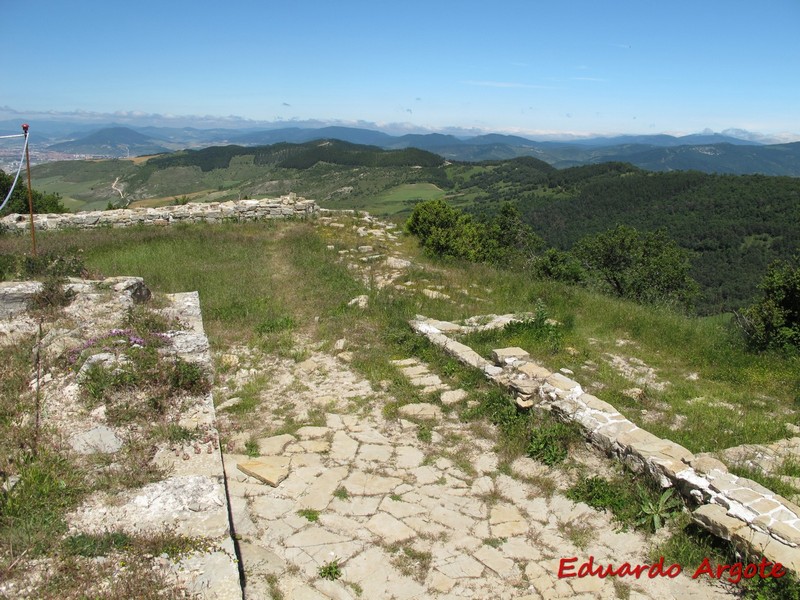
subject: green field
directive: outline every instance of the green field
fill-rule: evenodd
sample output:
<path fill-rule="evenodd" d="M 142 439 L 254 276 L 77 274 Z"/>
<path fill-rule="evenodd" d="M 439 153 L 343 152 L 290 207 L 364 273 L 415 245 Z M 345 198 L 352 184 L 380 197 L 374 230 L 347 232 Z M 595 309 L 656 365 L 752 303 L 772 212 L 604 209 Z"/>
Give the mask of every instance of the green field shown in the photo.
<path fill-rule="evenodd" d="M 341 209 L 351 209 L 364 210 L 376 215 L 385 216 L 391 216 L 400 215 L 407 216 L 417 202 L 445 197 L 445 192 L 435 185 L 428 183 L 411 183 L 395 186 L 370 198 L 357 197 L 353 198 L 342 198 L 333 203 L 321 203 L 326 207 Z"/>

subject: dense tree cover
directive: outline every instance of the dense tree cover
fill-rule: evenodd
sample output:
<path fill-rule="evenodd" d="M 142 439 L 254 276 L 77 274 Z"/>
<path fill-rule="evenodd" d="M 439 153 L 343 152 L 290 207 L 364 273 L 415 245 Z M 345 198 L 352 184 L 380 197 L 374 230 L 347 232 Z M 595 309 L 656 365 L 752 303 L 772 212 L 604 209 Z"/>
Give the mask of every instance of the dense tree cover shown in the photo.
<path fill-rule="evenodd" d="M 775 349 L 794 351 L 800 350 L 800 255 L 795 255 L 790 261 L 777 261 L 771 264 L 759 285 L 760 296 L 756 302 L 737 315 L 749 344 L 757 350 Z"/>
<path fill-rule="evenodd" d="M 0 216 L 16 213 L 25 214 L 29 212 L 29 202 L 27 188 L 21 174 L 11 197 L 5 207 L 0 212 Z M 46 194 L 32 189 L 33 213 L 63 213 L 67 211 L 62 202 L 60 194 Z M 10 189 L 14 178 L 0 170 L 0 204 L 4 200 Z"/>
<path fill-rule="evenodd" d="M 501 165 L 491 167 L 496 179 L 477 175 L 470 178 L 471 187 L 457 185 L 454 194 L 468 190 L 475 194 L 477 205 L 470 211 L 482 215 L 494 215 L 502 203 L 510 201 L 518 206 L 524 220 L 553 247 L 567 251 L 586 235 L 601 233 L 622 224 L 644 231 L 665 230 L 668 237 L 691 253 L 691 276 L 701 285 L 696 307 L 703 315 L 739 309 L 753 300 L 759 280 L 773 260 L 789 258 L 800 245 L 800 179 L 759 175 L 717 175 L 694 172 L 653 173 L 640 170 L 625 163 L 607 163 L 552 171 L 543 184 L 541 173 L 520 182 L 507 175 L 509 166 Z"/>
<path fill-rule="evenodd" d="M 581 239 L 572 252 L 584 265 L 589 278 L 605 290 L 617 296 L 643 303 L 689 306 L 697 292 L 697 283 L 689 276 L 690 264 L 688 252 L 682 249 L 661 230 L 641 233 L 630 227 L 621 225 L 609 231 Z"/>
<path fill-rule="evenodd" d="M 407 166 L 433 167 L 441 165 L 444 161 L 441 157 L 429 152 L 412 148 L 400 150 L 383 150 L 377 147 L 353 144 L 336 140 L 317 141 L 302 144 L 280 143 L 268 146 L 246 147 L 233 145 L 206 148 L 199 150 L 190 150 L 153 158 L 148 161 L 147 168 L 151 170 L 180 166 L 199 167 L 203 172 L 228 168 L 231 159 L 238 156 L 253 155 L 255 164 L 260 165 L 274 165 L 282 168 L 307 169 L 321 162 L 340 165 L 378 167 Z"/>
<path fill-rule="evenodd" d="M 417 203 L 406 225 L 407 232 L 417 236 L 426 252 L 435 256 L 458 258 L 476 262 L 490 262 L 506 268 L 523 269 L 540 276 L 576 283 L 583 282 L 594 285 L 611 294 L 643 303 L 688 306 L 696 293 L 697 285 L 688 275 L 690 266 L 687 252 L 680 248 L 661 231 L 640 233 L 633 228 L 621 226 L 607 232 L 580 240 L 573 253 L 544 248 L 544 242 L 521 220 L 518 210 L 511 204 L 504 204 L 497 215 L 486 221 L 480 221 L 471 215 L 454 208 L 441 199 Z"/>
<path fill-rule="evenodd" d="M 406 225 L 407 231 L 418 237 L 424 250 L 434 256 L 458 258 L 476 262 L 487 262 L 509 266 L 523 266 L 531 262 L 543 245 L 542 239 L 535 235 L 529 226 L 523 223 L 516 208 L 509 204 L 503 205 L 497 216 L 487 221 L 480 221 L 472 216 L 452 207 L 444 201 L 439 199 L 417 203 Z"/>

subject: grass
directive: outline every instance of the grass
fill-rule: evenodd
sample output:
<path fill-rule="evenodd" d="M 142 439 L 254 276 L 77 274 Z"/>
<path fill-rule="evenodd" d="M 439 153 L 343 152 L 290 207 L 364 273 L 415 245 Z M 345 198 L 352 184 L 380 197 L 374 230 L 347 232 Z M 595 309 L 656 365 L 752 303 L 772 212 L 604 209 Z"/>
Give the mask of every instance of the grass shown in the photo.
<path fill-rule="evenodd" d="M 411 240 L 402 240 L 403 250 L 424 267 L 410 270 L 407 277 L 425 286 L 443 285 L 449 293 L 465 288 L 470 294 L 455 294 L 459 305 L 414 295 L 402 295 L 385 290 L 371 293 L 367 310 L 346 306 L 350 299 L 367 291 L 326 247 L 328 242 L 354 247 L 361 242 L 350 230 L 316 229 L 307 223 L 178 226 L 172 228 L 69 232 L 43 235 L 40 245 L 51 253 L 81 247 L 88 267 L 105 274 L 139 274 L 157 291 L 169 292 L 199 289 L 206 327 L 214 348 L 236 343 L 258 342 L 264 350 L 291 355 L 296 337 L 308 334 L 331 343 L 341 337 L 363 340 L 355 349 L 352 364 L 372 381 L 390 380 L 390 392 L 400 404 L 423 398 L 384 358 L 420 357 L 448 382 L 468 390 L 486 389 L 479 372 L 463 367 L 410 332 L 406 321 L 418 313 L 445 319 L 456 319 L 477 314 L 523 311 L 543 312 L 561 323 L 556 327 L 523 327 L 472 336 L 467 341 L 486 357 L 494 346 L 521 345 L 552 370 L 568 366 L 585 389 L 604 388 L 599 394 L 633 421 L 660 436 L 671 438 L 694 452 L 712 451 L 740 444 L 772 441 L 786 436 L 784 423 L 798 423 L 797 400 L 800 396 L 800 357 L 746 353 L 724 318 L 692 318 L 651 307 L 643 307 L 551 281 L 537 281 L 480 265 L 439 262 L 428 268 Z M 658 380 L 671 382 L 661 391 L 648 386 L 644 400 L 627 397 L 623 391 L 636 385 L 609 366 L 607 356 L 612 353 L 637 358 L 655 369 Z M 25 248 L 22 238 L 0 238 L 0 252 Z M 253 405 L 246 401 L 229 411 L 247 413 Z M 768 406 L 773 418 L 762 418 Z M 631 342 L 618 347 L 619 340 Z"/>
<path fill-rule="evenodd" d="M 298 339 L 332 345 L 336 339 L 347 338 L 353 353 L 352 367 L 375 384 L 388 380 L 388 393 L 396 400 L 383 411 L 391 417 L 402 404 L 426 400 L 389 361 L 416 356 L 451 387 L 466 389 L 474 406 L 458 405 L 459 418 L 478 430 L 493 423 L 501 465 L 530 452 L 548 461 L 571 435 L 563 431 L 547 437 L 546 431 L 558 429 L 546 414 L 518 411 L 507 393 L 410 331 L 407 321 L 418 314 L 454 321 L 478 314 L 532 311 L 540 315 L 533 323 L 468 339 L 484 357 L 495 347 L 521 345 L 551 370 L 568 367 L 585 387 L 606 386 L 598 395 L 618 407 L 627 417 L 655 433 L 683 444 L 694 452 L 778 439 L 785 435 L 784 422 L 798 423 L 797 404 L 800 393 L 800 359 L 770 354 L 746 354 L 723 318 L 697 319 L 600 296 L 585 290 L 497 271 L 486 266 L 426 261 L 408 239 L 401 239 L 402 248 L 419 266 L 406 272 L 416 289 L 440 285 L 456 302 L 429 299 L 419 293 L 369 289 L 326 247 L 330 243 L 352 248 L 364 242 L 350 229 L 317 228 L 305 222 L 182 226 L 164 228 L 47 233 L 40 236 L 41 249 L 55 253 L 82 248 L 87 267 L 107 275 L 141 275 L 155 292 L 200 291 L 205 326 L 213 347 L 221 350 L 238 343 L 254 345 L 287 358 L 296 353 Z M 634 486 L 608 482 L 609 489 L 585 482 L 580 498 L 619 512 L 628 523 L 636 520 L 642 502 Z M 659 380 L 672 382 L 662 392 L 650 387 L 638 400 L 622 394 L 634 384 L 615 371 L 605 359 L 610 352 L 636 358 L 655 368 Z M 264 375 L 235 392 L 243 401 L 227 410 L 236 420 L 257 419 L 261 394 L 270 382 Z M 27 379 L 2 378 L 9 391 L 0 419 L 10 423 L 27 399 L 16 392 Z M 24 250 L 26 239 L 0 235 L 0 253 Z M 366 292 L 371 300 L 365 310 L 347 306 L 350 299 Z M 291 432 L 301 424 L 288 419 L 284 430 Z M 558 320 L 559 325 L 543 325 L 542 315 Z M 642 409 L 658 418 L 644 423 Z M 686 419 L 677 429 L 672 424 L 677 415 Z M 10 360 L 25 364 L 25 351 Z M 0 435 L 0 447 L 13 447 Z M 717 403 L 723 400 L 735 408 L 727 409 Z"/>
<path fill-rule="evenodd" d="M 401 545 L 395 544 L 387 548 L 388 552 L 392 555 L 392 563 L 399 569 L 402 574 L 413 578 L 419 582 L 423 582 L 427 576 L 432 564 L 432 553 L 425 551 L 420 551 L 409 545 Z"/>
<path fill-rule="evenodd" d="M 761 556 L 743 556 L 732 544 L 714 536 L 694 523 L 688 514 L 683 514 L 673 520 L 669 527 L 671 534 L 666 541 L 650 550 L 651 560 L 657 560 L 663 556 L 665 564 L 680 564 L 685 572 L 692 575 L 706 558 L 713 565 L 732 565 L 738 562 L 760 562 Z M 772 578 L 762 579 L 758 577 L 740 582 L 733 587 L 743 600 L 800 600 L 800 581 L 791 572 L 779 579 Z"/>
<path fill-rule="evenodd" d="M 305 518 L 310 522 L 318 522 L 320 514 L 319 511 L 312 509 L 302 509 L 297 511 L 298 515 Z"/>

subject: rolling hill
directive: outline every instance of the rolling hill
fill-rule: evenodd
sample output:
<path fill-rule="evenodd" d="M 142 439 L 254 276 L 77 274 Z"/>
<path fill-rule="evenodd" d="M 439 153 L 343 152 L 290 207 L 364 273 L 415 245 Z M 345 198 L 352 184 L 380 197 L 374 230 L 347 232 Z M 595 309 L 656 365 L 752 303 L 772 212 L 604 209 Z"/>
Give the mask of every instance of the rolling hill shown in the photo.
<path fill-rule="evenodd" d="M 162 153 L 171 151 L 166 147 L 163 141 L 150 137 L 126 127 L 111 127 L 99 130 L 74 140 L 55 144 L 48 146 L 48 150 L 77 154 L 118 158 Z"/>
<path fill-rule="evenodd" d="M 421 199 L 441 198 L 458 207 L 480 215 L 492 215 L 505 202 L 515 203 L 534 230 L 553 246 L 568 250 L 579 238 L 624 224 L 646 231 L 663 227 L 671 237 L 694 254 L 693 274 L 705 291 L 698 309 L 706 314 L 739 308 L 754 296 L 757 283 L 770 261 L 788 257 L 800 247 L 800 179 L 788 177 L 708 174 L 697 171 L 647 171 L 622 161 L 591 164 L 560 169 L 532 156 L 477 162 L 448 162 L 436 153 L 410 148 L 391 150 L 324 139 L 300 144 L 282 143 L 259 147 L 222 146 L 155 156 L 144 161 L 68 161 L 41 165 L 32 169 L 36 188 L 62 194 L 69 208 L 103 208 L 109 203 L 132 202 L 150 206 L 168 204 L 185 195 L 196 202 L 279 195 L 291 192 L 317 200 L 323 207 L 365 210 L 402 221 Z M 757 149 L 770 151 L 776 163 L 791 157 L 800 144 L 762 147 L 723 145 L 731 160 Z M 655 150 L 633 144 L 628 151 L 652 162 L 668 153 L 675 166 L 687 151 L 683 145 Z M 497 151 L 500 146 L 490 139 L 481 147 Z"/>

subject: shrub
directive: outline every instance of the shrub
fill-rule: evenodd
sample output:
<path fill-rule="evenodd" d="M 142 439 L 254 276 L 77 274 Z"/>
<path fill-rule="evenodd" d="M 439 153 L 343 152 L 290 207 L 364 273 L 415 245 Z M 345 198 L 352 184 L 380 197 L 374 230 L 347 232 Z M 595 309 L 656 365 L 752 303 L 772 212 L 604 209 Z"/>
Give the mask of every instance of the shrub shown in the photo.
<path fill-rule="evenodd" d="M 569 252 L 565 252 L 550 248 L 538 257 L 534 263 L 534 273 L 540 277 L 568 283 L 581 283 L 585 280 L 587 275 L 585 270 L 578 259 Z"/>
<path fill-rule="evenodd" d="M 770 266 L 759 286 L 761 298 L 740 313 L 738 321 L 748 343 L 755 350 L 774 349 L 788 351 L 797 351 L 800 347 L 800 255 L 796 255 L 791 261 L 777 261 Z"/>
<path fill-rule="evenodd" d="M 631 227 L 621 225 L 604 233 L 584 238 L 575 246 L 574 253 L 581 260 L 589 275 L 594 278 L 599 286 L 620 297 L 647 304 L 689 305 L 697 292 L 698 284 L 689 276 L 690 264 L 688 252 L 677 245 L 663 230 L 641 233 Z"/>

